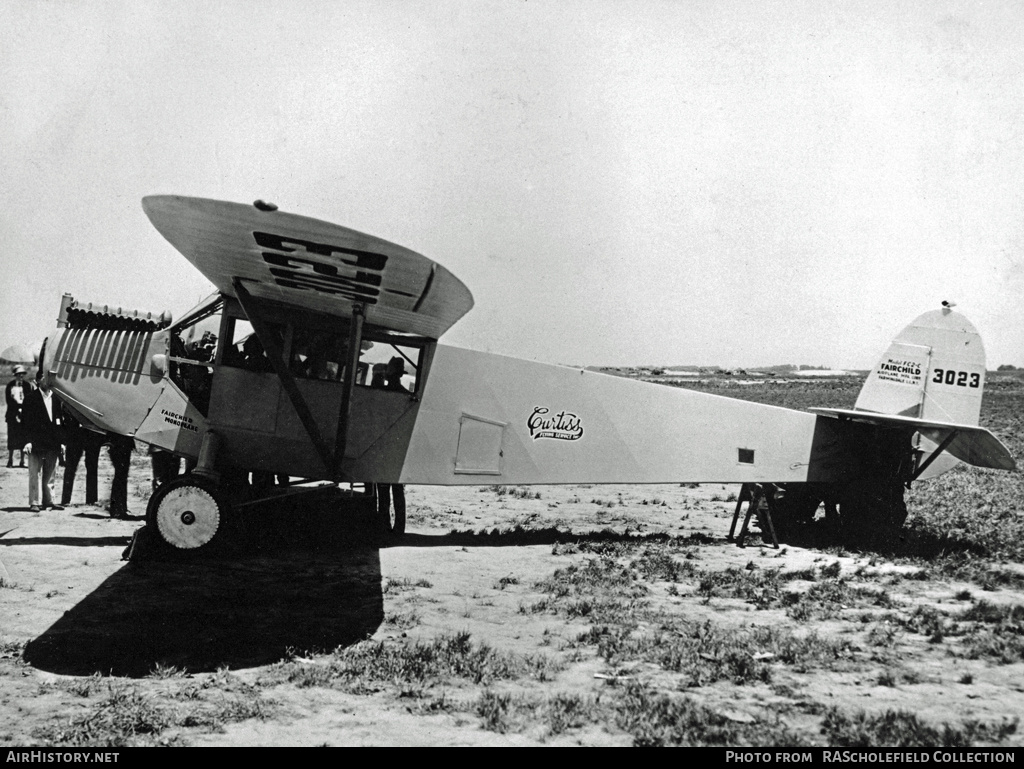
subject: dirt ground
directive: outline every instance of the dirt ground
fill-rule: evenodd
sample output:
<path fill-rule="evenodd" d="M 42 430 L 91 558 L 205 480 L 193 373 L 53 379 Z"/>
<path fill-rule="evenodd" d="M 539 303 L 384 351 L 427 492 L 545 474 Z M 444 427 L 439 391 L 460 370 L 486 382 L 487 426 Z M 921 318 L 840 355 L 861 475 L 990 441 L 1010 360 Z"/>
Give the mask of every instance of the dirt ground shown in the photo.
<path fill-rule="evenodd" d="M 70 508 L 32 513 L 27 505 L 27 470 L 0 468 L 0 746 L 95 744 L 276 745 L 629 745 L 644 741 L 622 704 L 642 684 L 644 691 L 692 702 L 725 743 L 836 744 L 836 719 L 860 723 L 869 743 L 888 741 L 871 720 L 894 712 L 924 728 L 962 730 L 975 744 L 1024 745 L 1015 720 L 1024 710 L 1024 663 L 1012 655 L 974 654 L 970 634 L 935 633 L 935 616 L 952 621 L 972 605 L 1019 606 L 1018 582 L 989 585 L 949 581 L 880 555 L 830 548 L 739 546 L 726 540 L 738 490 L 718 485 L 410 488 L 408 536 L 398 545 L 380 548 L 364 532 L 366 520 L 313 504 L 280 505 L 255 514 L 250 547 L 191 562 L 151 559 L 126 563 L 121 555 L 143 517 L 151 483 L 148 457 L 140 451 L 133 460 L 129 501 L 133 519 L 113 520 L 104 511 L 112 473 L 105 455 L 100 466 L 100 506 L 85 506 L 82 476 Z M 706 675 L 659 659 L 650 646 L 614 654 L 607 643 L 617 625 L 599 614 L 603 593 L 568 603 L 583 582 L 561 589 L 551 583 L 617 557 L 635 590 L 629 639 L 652 633 L 682 637 L 695 627 L 709 635 L 694 660 L 710 666 Z M 530 672 L 415 676 L 398 668 L 379 674 L 331 676 L 363 648 L 382 655 L 459 635 Z M 786 579 L 783 598 L 731 589 L 743 576 L 777 571 Z M 751 672 L 716 673 L 732 637 L 741 642 Z M 846 591 L 795 613 L 798 596 L 826 583 Z M 669 578 L 642 570 L 666 553 L 670 562 L 694 567 Z M 788 658 L 780 636 L 816 643 Z M 576 717 L 556 719 L 553 703 L 580 704 Z M 600 548 L 650 542 L 638 560 L 637 550 Z M 707 587 L 713 574 L 724 576 L 722 590 Z M 931 630 L 911 620 L 932 617 Z"/>

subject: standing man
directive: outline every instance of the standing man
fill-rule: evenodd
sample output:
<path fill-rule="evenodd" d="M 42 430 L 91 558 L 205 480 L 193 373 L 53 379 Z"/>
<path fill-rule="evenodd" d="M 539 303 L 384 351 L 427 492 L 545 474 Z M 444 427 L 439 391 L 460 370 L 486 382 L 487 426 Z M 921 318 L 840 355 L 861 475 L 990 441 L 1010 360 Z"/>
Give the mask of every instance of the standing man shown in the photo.
<path fill-rule="evenodd" d="M 65 442 L 66 446 L 61 505 L 71 505 L 75 476 L 81 459 L 84 453 L 86 473 L 86 483 L 85 504 L 94 505 L 98 500 L 98 460 L 105 438 L 103 434 L 84 428 L 65 405 L 62 410 L 65 433 Z"/>
<path fill-rule="evenodd" d="M 377 494 L 378 516 L 385 528 L 387 534 L 400 536 L 405 532 L 406 503 L 403 484 L 390 484 L 378 483 L 376 487 Z M 410 392 L 401 384 L 402 377 L 405 373 L 404 358 L 395 356 L 388 362 L 384 376 L 385 382 L 383 389 L 406 393 Z M 394 523 L 392 524 L 390 512 L 392 498 L 394 506 Z"/>
<path fill-rule="evenodd" d="M 129 513 L 127 505 L 128 497 L 128 481 L 131 457 L 135 447 L 134 438 L 111 433 L 109 437 L 109 443 L 108 452 L 114 472 L 111 489 L 109 511 L 111 518 L 129 518 Z"/>
<path fill-rule="evenodd" d="M 26 396 L 23 408 L 23 421 L 26 442 L 24 450 L 29 456 L 29 503 L 31 511 L 40 512 L 40 487 L 42 492 L 42 507 L 57 510 L 65 509 L 60 505 L 54 504 L 52 494 L 52 479 L 59 460 L 62 446 L 61 409 L 59 402 L 53 397 L 47 376 L 40 372 L 37 382 L 38 387 Z"/>
<path fill-rule="evenodd" d="M 13 367 L 14 378 L 6 385 L 6 409 L 5 420 L 7 425 L 9 454 L 7 468 L 13 467 L 13 452 L 16 448 L 20 453 L 20 462 L 19 467 L 25 467 L 24 434 L 22 415 L 25 398 L 31 391 L 31 385 L 25 381 L 26 368 L 20 364 Z"/>

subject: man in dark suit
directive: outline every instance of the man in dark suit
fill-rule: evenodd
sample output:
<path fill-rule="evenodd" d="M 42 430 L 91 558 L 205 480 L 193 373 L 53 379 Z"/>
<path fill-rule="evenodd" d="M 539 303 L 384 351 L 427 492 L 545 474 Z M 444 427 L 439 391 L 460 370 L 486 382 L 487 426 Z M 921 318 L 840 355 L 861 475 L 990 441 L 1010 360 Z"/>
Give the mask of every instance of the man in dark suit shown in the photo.
<path fill-rule="evenodd" d="M 61 406 L 50 390 L 48 378 L 44 375 L 37 381 L 38 387 L 26 396 L 23 408 L 23 422 L 26 442 L 24 451 L 29 455 L 29 507 L 37 513 L 40 509 L 40 487 L 42 492 L 42 507 L 62 510 L 63 506 L 54 504 L 52 494 L 52 479 L 59 460 L 62 445 Z"/>

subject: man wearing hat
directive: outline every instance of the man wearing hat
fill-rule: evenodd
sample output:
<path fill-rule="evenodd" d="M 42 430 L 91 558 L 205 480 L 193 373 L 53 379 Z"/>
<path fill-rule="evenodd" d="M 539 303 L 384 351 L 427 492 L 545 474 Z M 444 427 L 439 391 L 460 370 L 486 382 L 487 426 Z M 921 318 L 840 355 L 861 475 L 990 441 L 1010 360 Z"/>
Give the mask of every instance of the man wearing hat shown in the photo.
<path fill-rule="evenodd" d="M 26 396 L 23 408 L 23 421 L 26 441 L 24 451 L 29 454 L 29 506 L 35 513 L 40 510 L 40 487 L 42 492 L 42 507 L 63 510 L 62 506 L 54 503 L 52 495 L 52 479 L 59 459 L 63 441 L 61 406 L 50 390 L 48 375 L 37 375 L 37 388 Z"/>
<path fill-rule="evenodd" d="M 25 441 L 22 420 L 23 405 L 27 396 L 31 390 L 31 385 L 25 381 L 26 368 L 20 364 L 13 367 L 14 378 L 6 385 L 6 413 L 7 437 L 9 454 L 7 468 L 13 467 L 13 450 L 20 450 L 20 462 L 19 467 L 25 467 L 25 456 L 24 447 Z"/>

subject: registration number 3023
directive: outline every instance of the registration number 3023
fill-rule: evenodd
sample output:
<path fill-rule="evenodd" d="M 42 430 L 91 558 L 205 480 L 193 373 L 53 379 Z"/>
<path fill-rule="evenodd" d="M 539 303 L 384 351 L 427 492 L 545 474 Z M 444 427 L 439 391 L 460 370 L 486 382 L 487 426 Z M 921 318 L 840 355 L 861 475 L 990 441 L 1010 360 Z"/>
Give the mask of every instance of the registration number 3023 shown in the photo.
<path fill-rule="evenodd" d="M 931 382 L 935 383 L 965 387 L 976 388 L 980 387 L 980 374 L 948 369 L 936 368 L 933 372 L 933 377 Z"/>

